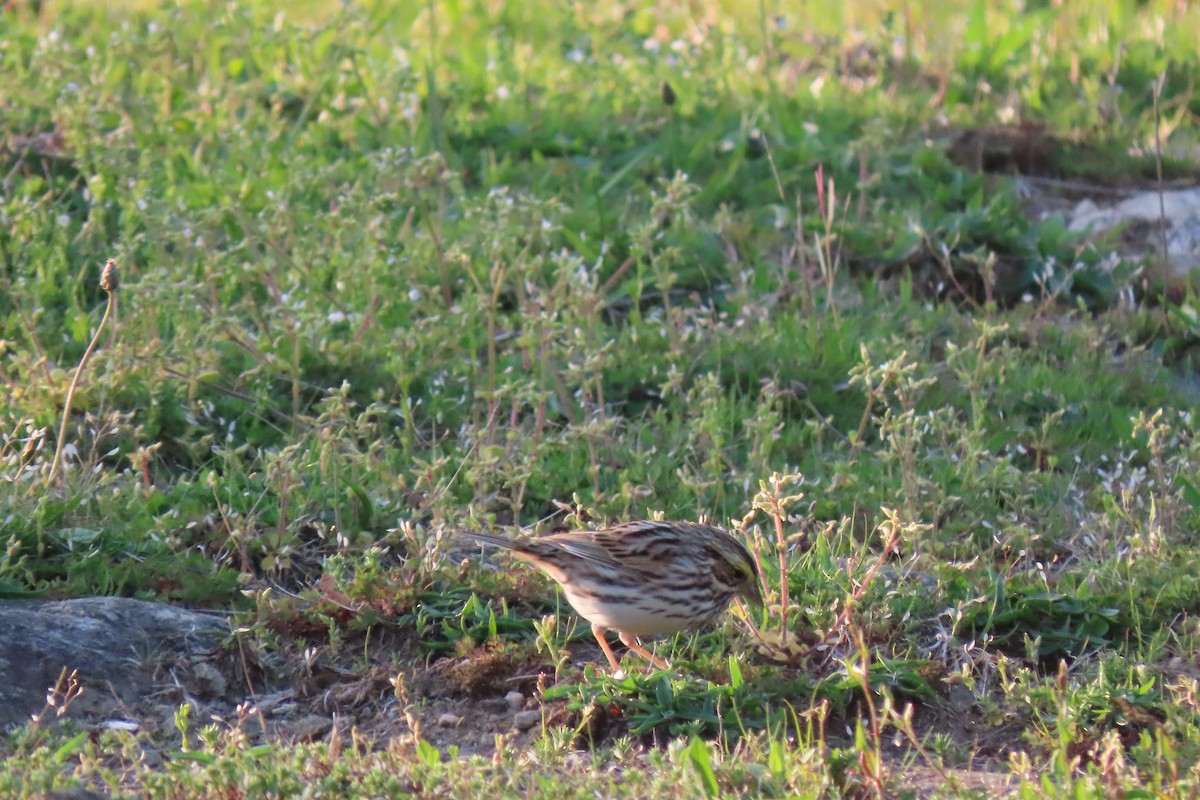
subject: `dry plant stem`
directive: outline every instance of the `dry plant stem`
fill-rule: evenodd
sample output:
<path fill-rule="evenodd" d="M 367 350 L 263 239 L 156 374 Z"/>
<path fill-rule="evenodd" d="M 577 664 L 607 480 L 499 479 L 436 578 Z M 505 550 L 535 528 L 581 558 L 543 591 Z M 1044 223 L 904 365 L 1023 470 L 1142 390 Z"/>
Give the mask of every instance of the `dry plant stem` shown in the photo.
<path fill-rule="evenodd" d="M 593 312 L 598 311 L 606 305 L 605 299 L 608 293 L 612 291 L 630 268 L 635 262 L 635 257 L 631 255 L 626 258 L 600 288 L 597 301 Z"/>
<path fill-rule="evenodd" d="M 373 324 L 375 316 L 380 304 L 380 296 L 375 294 L 372 298 L 364 314 L 362 322 L 358 328 L 353 338 L 353 342 L 357 344 L 360 343 L 363 337 Z"/>
<path fill-rule="evenodd" d="M 98 344 L 100 337 L 116 308 L 118 283 L 116 275 L 116 263 L 110 259 L 105 265 L 101 278 L 101 285 L 108 294 L 108 299 L 102 319 L 76 369 L 65 397 L 63 415 L 51 468 L 45 483 L 47 487 L 53 483 L 57 474 L 65 441 L 73 400 L 81 377 Z"/>
<path fill-rule="evenodd" d="M 865 435 L 866 430 L 869 423 L 873 406 L 876 399 L 876 392 L 868 385 L 867 390 L 866 404 L 855 436 L 851 444 L 847 459 L 849 463 L 854 463 L 855 457 Z"/>
<path fill-rule="evenodd" d="M 826 297 L 835 325 L 840 325 L 840 315 L 838 311 L 834 294 L 837 264 L 840 259 L 841 245 L 839 240 L 836 256 L 830 244 L 834 234 L 834 221 L 837 214 L 836 185 L 831 177 L 826 183 L 823 164 L 819 164 L 816 172 L 818 211 L 819 218 L 824 224 L 824 236 L 817 235 L 815 243 L 818 259 L 826 289 Z"/>
<path fill-rule="evenodd" d="M 976 301 L 971 293 L 966 290 L 959 281 L 954 273 L 953 265 L 948 254 L 942 259 L 942 264 L 947 278 L 958 292 L 959 296 L 974 308 L 978 309 L 980 305 Z M 928 243 L 928 237 L 924 238 Z"/>
<path fill-rule="evenodd" d="M 876 559 L 859 585 L 847 599 L 839 616 L 822 639 L 821 644 L 827 644 L 836 632 L 847 625 L 850 615 L 856 606 L 858 601 L 873 582 L 875 575 L 886 560 L 895 549 L 898 543 L 900 532 L 897 526 L 893 526 L 882 551 Z"/>
<path fill-rule="evenodd" d="M 787 576 L 787 558 L 786 539 L 783 524 L 783 509 L 779 508 L 773 515 L 776 533 L 776 539 L 780 573 L 780 599 L 781 603 L 780 626 L 780 647 L 786 647 L 788 630 L 789 590 Z"/>
<path fill-rule="evenodd" d="M 254 573 L 246 544 L 235 528 L 226 512 L 215 487 L 210 480 L 210 486 L 212 490 L 214 501 L 229 539 L 234 545 L 240 556 L 240 569 L 242 573 L 248 575 Z"/>
<path fill-rule="evenodd" d="M 888 709 L 887 721 L 899 732 L 905 736 L 915 751 L 928 766 L 938 773 L 943 782 L 950 780 L 950 775 L 940 758 L 934 757 L 924 745 L 922 738 L 916 731 L 913 724 L 913 718 L 915 711 L 914 704 L 910 702 L 905 705 L 903 711 L 898 711 L 893 707 Z"/>
<path fill-rule="evenodd" d="M 84 689 L 78 679 L 78 669 L 68 673 L 68 667 L 63 667 L 55 684 L 47 691 L 45 703 L 41 711 L 30 715 L 28 722 L 28 728 L 31 735 L 25 738 L 17 745 L 16 752 L 18 757 L 28 755 L 31 750 L 46 743 L 46 733 L 42 728 L 55 719 L 59 719 L 68 713 L 70 705 L 83 693 Z"/>
<path fill-rule="evenodd" d="M 873 748 L 869 758 L 865 750 L 859 752 L 859 763 L 862 774 L 870 780 L 873 797 L 880 798 L 886 797 L 883 782 L 882 739 L 883 731 L 879 711 L 876 705 L 870 683 L 869 671 L 870 665 L 869 651 L 862 630 L 855 625 L 851 625 L 851 633 L 859 660 L 859 674 L 860 686 L 867 709 L 867 714 L 870 730 L 870 744 Z"/>

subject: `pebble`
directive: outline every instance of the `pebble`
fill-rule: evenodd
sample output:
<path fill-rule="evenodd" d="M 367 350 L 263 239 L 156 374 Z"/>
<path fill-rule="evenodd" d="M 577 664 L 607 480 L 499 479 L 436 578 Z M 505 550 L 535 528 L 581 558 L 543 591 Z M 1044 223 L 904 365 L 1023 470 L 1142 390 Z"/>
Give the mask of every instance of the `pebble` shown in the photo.
<path fill-rule="evenodd" d="M 462 722 L 462 717 L 452 713 L 447 712 L 440 715 L 437 719 L 437 725 L 444 727 L 452 727 L 457 725 Z"/>
<path fill-rule="evenodd" d="M 521 711 L 514 715 L 514 726 L 517 730 L 522 731 L 528 730 L 541 721 L 541 712 L 538 708 L 525 711 Z"/>
<path fill-rule="evenodd" d="M 220 698 L 225 696 L 227 689 L 227 685 L 224 677 L 217 669 L 207 662 L 197 662 L 193 668 L 193 682 L 197 692 L 203 697 L 212 698 Z"/>
<path fill-rule="evenodd" d="M 326 735 L 333 726 L 333 719 L 316 714 L 306 716 L 289 725 L 289 734 L 295 741 L 314 741 Z"/>
<path fill-rule="evenodd" d="M 288 702 L 294 699 L 294 692 L 290 689 L 286 689 L 259 696 L 256 704 L 259 710 L 265 713 L 272 713 L 282 709 L 286 706 L 289 710 L 295 708 L 297 704 Z M 281 710 L 280 713 L 285 713 Z"/>
<path fill-rule="evenodd" d="M 510 710 L 514 711 L 514 712 L 519 710 L 524 706 L 525 698 L 521 692 L 513 690 L 507 693 L 505 697 L 505 700 Z"/>

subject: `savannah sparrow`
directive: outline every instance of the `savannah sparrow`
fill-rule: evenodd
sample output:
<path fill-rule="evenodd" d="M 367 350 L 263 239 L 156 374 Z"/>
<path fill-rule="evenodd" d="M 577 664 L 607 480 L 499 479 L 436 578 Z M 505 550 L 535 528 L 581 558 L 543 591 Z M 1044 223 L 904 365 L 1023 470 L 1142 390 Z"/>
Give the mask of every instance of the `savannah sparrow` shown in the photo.
<path fill-rule="evenodd" d="M 545 572 L 561 586 L 571 606 L 592 625 L 593 633 L 615 672 L 620 672 L 619 663 L 604 635 L 608 630 L 615 630 L 623 644 L 661 669 L 666 663 L 643 648 L 638 638 L 674 632 L 700 625 L 718 617 L 737 594 L 761 606 L 760 577 L 755 561 L 746 547 L 720 528 L 689 522 L 635 521 L 604 530 L 564 532 L 524 542 L 470 531 L 461 534 L 480 543 L 502 547 Z"/>

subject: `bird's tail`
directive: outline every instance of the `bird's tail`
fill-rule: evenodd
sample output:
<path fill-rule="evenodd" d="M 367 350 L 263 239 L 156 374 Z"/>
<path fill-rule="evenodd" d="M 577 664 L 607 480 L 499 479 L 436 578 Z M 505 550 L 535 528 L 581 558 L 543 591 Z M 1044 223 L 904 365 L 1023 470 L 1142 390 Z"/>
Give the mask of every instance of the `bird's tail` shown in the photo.
<path fill-rule="evenodd" d="M 471 540 L 481 544 L 490 545 L 510 550 L 516 550 L 520 548 L 520 543 L 514 540 L 504 537 L 483 533 L 468 531 L 461 531 L 456 534 L 458 538 Z"/>

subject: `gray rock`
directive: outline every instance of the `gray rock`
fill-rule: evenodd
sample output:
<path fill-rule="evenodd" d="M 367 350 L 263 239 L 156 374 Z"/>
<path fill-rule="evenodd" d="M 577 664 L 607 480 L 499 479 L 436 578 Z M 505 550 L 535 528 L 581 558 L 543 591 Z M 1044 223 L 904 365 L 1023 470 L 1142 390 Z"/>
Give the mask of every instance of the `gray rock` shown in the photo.
<path fill-rule="evenodd" d="M 1139 221 L 1157 224 L 1166 223 L 1166 246 L 1172 269 L 1177 274 L 1183 275 L 1200 269 L 1200 189 L 1190 189 L 1160 192 L 1152 191 L 1137 193 L 1110 207 L 1102 208 L 1090 199 L 1081 200 L 1070 216 L 1069 227 L 1072 231 L 1104 232 L 1118 225 Z M 1161 238 L 1157 228 L 1148 228 L 1135 238 L 1144 255 L 1161 251 Z"/>
<path fill-rule="evenodd" d="M 314 741 L 327 735 L 333 727 L 333 719 L 327 716 L 315 715 L 308 715 L 287 726 L 288 737 L 291 741 L 300 742 L 309 742 Z"/>
<path fill-rule="evenodd" d="M 224 615 L 189 610 L 168 605 L 115 597 L 93 597 L 59 601 L 0 600 L 0 731 L 28 721 L 31 715 L 43 711 L 48 691 L 56 684 L 63 669 L 76 670 L 84 692 L 71 710 L 86 712 L 97 700 L 135 702 L 155 690 L 155 669 L 166 658 L 195 655 L 212 649 L 227 626 Z"/>
<path fill-rule="evenodd" d="M 515 728 L 519 731 L 526 731 L 541 721 L 541 711 L 537 709 L 530 709 L 532 710 L 522 711 L 514 715 L 513 722 Z"/>
<path fill-rule="evenodd" d="M 52 790 L 46 796 L 47 800 L 108 800 L 108 795 L 81 788 Z"/>
<path fill-rule="evenodd" d="M 223 675 L 211 664 L 204 662 L 194 664 L 193 673 L 193 684 L 200 695 L 207 698 L 224 698 L 227 692 L 227 683 Z"/>

